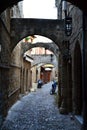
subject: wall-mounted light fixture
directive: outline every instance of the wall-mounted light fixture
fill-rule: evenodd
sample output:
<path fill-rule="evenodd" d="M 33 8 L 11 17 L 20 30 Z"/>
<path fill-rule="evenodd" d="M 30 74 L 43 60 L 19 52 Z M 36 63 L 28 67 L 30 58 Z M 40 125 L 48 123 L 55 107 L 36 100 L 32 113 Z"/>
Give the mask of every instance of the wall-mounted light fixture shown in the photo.
<path fill-rule="evenodd" d="M 65 17 L 65 34 L 68 36 L 70 36 L 72 32 L 72 17 L 67 17 L 69 16 Z"/>
<path fill-rule="evenodd" d="M 67 13 L 67 4 L 66 0 L 62 0 L 62 11 L 64 11 L 65 15 L 65 32 L 66 36 L 70 36 L 72 32 L 72 17 L 68 16 Z"/>

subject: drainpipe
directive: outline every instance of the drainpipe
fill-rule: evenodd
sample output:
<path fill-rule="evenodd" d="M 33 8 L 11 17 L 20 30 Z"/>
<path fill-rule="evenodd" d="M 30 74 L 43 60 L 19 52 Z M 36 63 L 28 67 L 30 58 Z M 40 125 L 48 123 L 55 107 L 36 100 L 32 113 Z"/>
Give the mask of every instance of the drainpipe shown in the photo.
<path fill-rule="evenodd" d="M 85 66 L 85 50 L 86 52 L 85 47 L 85 27 L 86 29 L 85 24 L 85 15 L 83 12 L 82 21 L 83 19 L 82 23 L 83 21 L 82 26 L 83 26 L 83 30 L 82 34 L 83 32 L 82 37 L 82 81 L 83 95 L 83 121 L 82 130 L 87 130 L 87 116 L 86 118 L 87 114 L 87 107 L 86 109 L 87 103 L 86 105 L 87 101 L 86 95 L 87 97 L 86 92 L 87 94 L 86 90 L 87 92 L 86 87 L 87 87 L 86 84 L 86 76 L 85 71 L 86 73 Z"/>

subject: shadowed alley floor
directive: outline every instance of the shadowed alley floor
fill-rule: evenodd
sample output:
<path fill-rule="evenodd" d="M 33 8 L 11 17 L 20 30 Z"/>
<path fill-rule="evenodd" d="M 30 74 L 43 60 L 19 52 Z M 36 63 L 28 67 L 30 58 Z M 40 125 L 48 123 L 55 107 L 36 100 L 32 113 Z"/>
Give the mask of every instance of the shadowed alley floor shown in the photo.
<path fill-rule="evenodd" d="M 23 97 L 12 106 L 8 113 L 8 115 L 4 123 L 2 130 L 80 130 L 79 128 L 75 122 L 75 120 L 71 120 L 70 117 L 70 115 L 63 115 L 59 114 L 59 111 L 57 106 L 55 102 L 55 97 L 54 95 L 50 95 L 51 83 L 50 81 L 50 83 L 43 85 L 41 89 L 37 89 L 37 91 L 36 92 L 32 92 L 27 95 Z"/>

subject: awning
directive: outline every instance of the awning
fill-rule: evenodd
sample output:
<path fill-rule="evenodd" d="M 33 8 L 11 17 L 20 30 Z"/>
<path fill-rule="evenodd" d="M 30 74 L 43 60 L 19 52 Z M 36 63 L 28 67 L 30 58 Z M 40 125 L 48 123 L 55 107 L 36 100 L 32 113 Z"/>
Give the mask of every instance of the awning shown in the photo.
<path fill-rule="evenodd" d="M 45 68 L 53 68 L 55 66 L 51 64 L 46 64 L 42 66 Z"/>

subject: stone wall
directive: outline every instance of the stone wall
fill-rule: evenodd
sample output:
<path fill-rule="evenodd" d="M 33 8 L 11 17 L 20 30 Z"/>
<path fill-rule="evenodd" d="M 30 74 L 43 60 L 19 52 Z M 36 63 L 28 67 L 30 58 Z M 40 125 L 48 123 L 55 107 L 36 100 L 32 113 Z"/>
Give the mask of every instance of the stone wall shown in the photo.
<path fill-rule="evenodd" d="M 11 8 L 6 9 L 1 15 L 0 18 L 0 118 L 1 116 L 0 121 L 0 127 L 2 122 L 2 121 L 6 115 L 9 107 L 11 104 L 15 102 L 18 97 L 19 90 L 18 88 L 20 87 L 18 84 L 19 81 L 20 82 L 19 78 L 20 68 L 17 64 L 14 66 L 15 65 L 11 65 L 11 52 L 10 45 L 11 47 L 10 34 L 10 26 L 11 12 Z M 15 84 L 15 89 L 12 85 L 12 84 L 13 80 Z M 15 15 L 17 15 L 17 12 L 19 16 L 18 9 Z M 15 73 L 14 76 L 12 74 L 14 71 Z M 15 71 L 15 67 L 17 70 L 18 71 Z M 16 75 L 17 77 L 16 79 L 15 77 Z M 15 91 L 15 95 L 13 94 Z M 17 81 L 18 79 L 18 82 L 15 82 Z M 8 77 L 11 76 L 10 78 Z"/>
<path fill-rule="evenodd" d="M 21 73 L 21 78 L 22 76 L 21 83 L 21 94 L 25 94 L 26 92 L 29 93 L 31 88 L 32 88 L 32 81 L 31 68 L 31 63 L 24 59 L 23 60 L 22 64 L 23 62 L 22 66 L 21 70 L 22 68 Z"/>
<path fill-rule="evenodd" d="M 42 55 L 32 55 L 32 56 L 34 60 L 34 63 L 33 61 L 32 66 L 42 63 L 48 63 L 52 64 L 57 68 L 58 65 L 57 58 L 54 54 L 50 55 L 52 54 L 45 54 L 47 55 L 44 54 Z"/>
<path fill-rule="evenodd" d="M 21 18 L 22 17 L 23 18 L 24 17 L 23 12 L 23 2 L 19 2 L 18 4 L 13 6 L 10 11 L 11 17 L 12 18 Z"/>
<path fill-rule="evenodd" d="M 70 13 L 70 14 L 72 17 L 72 26 L 73 26 L 72 30 L 72 34 L 70 38 L 70 52 L 71 56 L 72 68 L 72 109 L 73 113 L 77 114 L 81 114 L 82 112 L 82 55 L 81 57 L 82 53 L 82 39 L 83 31 L 82 18 L 82 14 L 81 10 L 77 9 L 79 8 L 73 7 Z"/>
<path fill-rule="evenodd" d="M 9 86 L 8 90 L 9 102 L 9 108 L 18 98 L 18 96 L 20 92 L 20 79 L 21 65 L 21 57 L 20 59 L 21 55 L 21 48 L 20 44 L 17 44 L 17 45 L 12 52 L 10 60 L 10 66 L 11 68 L 9 70 Z"/>
<path fill-rule="evenodd" d="M 64 48 L 61 54 L 61 63 L 59 60 L 59 66 L 61 65 L 61 70 L 60 67 L 59 67 L 60 73 L 59 78 L 61 77 L 60 83 L 59 86 L 59 95 L 60 101 L 59 99 L 60 112 L 63 113 L 71 112 L 71 111 L 75 114 L 81 114 L 82 110 L 82 77 L 81 79 L 82 73 L 82 69 L 81 65 L 82 63 L 81 59 L 82 49 L 82 39 L 83 31 L 82 18 L 82 14 L 81 10 L 74 6 L 68 3 L 68 7 L 67 11 L 69 16 L 72 17 L 72 32 L 71 36 L 68 37 L 67 38 L 65 34 L 65 37 L 63 44 L 63 47 L 65 43 L 65 51 Z M 68 46 L 66 46 L 67 44 L 68 42 Z M 64 18 L 64 17 L 65 16 L 61 17 Z M 79 97 L 79 101 L 78 99 Z M 76 45 L 77 44 L 79 45 Z"/>
<path fill-rule="evenodd" d="M 1 16 L 0 21 L 0 44 L 1 48 L 0 53 L 0 76 L 1 74 L 0 81 L 0 112 L 1 120 L 5 119 L 4 118 L 4 117 L 7 113 L 8 107 L 7 98 L 8 100 L 8 95 L 9 79 L 9 73 L 10 65 L 9 67 L 10 59 L 10 27 L 9 25 L 10 21 L 9 12 L 9 8 L 8 10 L 4 12 Z M 0 124 L 2 122 L 2 121 L 1 122 L 0 120 Z"/>

